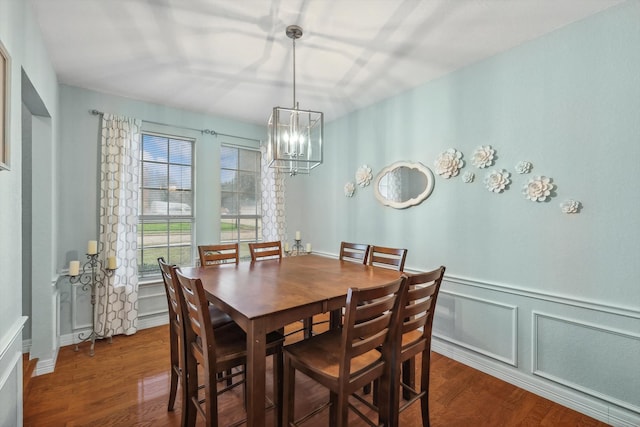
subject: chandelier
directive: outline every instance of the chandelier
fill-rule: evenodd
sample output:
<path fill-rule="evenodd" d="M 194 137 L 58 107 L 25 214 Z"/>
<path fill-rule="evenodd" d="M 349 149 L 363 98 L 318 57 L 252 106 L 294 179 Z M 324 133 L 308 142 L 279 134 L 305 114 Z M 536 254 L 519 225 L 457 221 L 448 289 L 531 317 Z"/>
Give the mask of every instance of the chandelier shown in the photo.
<path fill-rule="evenodd" d="M 309 174 L 311 170 L 321 164 L 323 160 L 323 149 L 322 145 L 323 133 L 323 113 L 309 110 L 301 110 L 296 100 L 296 74 L 295 41 L 303 35 L 302 28 L 296 25 L 291 25 L 286 28 L 286 35 L 293 40 L 293 108 L 274 107 L 268 123 L 268 133 L 267 156 L 270 167 L 287 172 L 291 177 L 300 174 Z"/>

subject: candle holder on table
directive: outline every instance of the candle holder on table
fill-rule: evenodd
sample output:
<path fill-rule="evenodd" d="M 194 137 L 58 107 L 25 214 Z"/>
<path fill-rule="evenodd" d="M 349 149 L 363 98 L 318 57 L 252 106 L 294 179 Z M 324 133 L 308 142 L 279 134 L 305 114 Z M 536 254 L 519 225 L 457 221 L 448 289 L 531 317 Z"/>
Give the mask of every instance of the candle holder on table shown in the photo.
<path fill-rule="evenodd" d="M 69 275 L 71 284 L 80 284 L 83 291 L 91 290 L 92 319 L 91 326 L 91 333 L 83 332 L 78 334 L 79 341 L 75 345 L 75 351 L 79 351 L 79 344 L 84 342 L 91 341 L 90 356 L 94 356 L 95 352 L 95 340 L 100 339 L 109 338 L 109 342 L 112 343 L 112 337 L 108 337 L 96 332 L 95 326 L 97 313 L 95 308 L 96 302 L 96 295 L 97 289 L 105 287 L 108 283 L 110 277 L 113 276 L 116 269 L 111 260 L 109 260 L 108 268 L 104 268 L 103 262 L 98 259 L 99 253 L 87 253 L 87 260 L 82 266 L 82 271 L 79 271 L 79 264 L 76 264 L 75 271 L 72 271 L 73 267 L 70 266 L 70 270 Z"/>
<path fill-rule="evenodd" d="M 288 242 L 285 243 L 285 253 L 289 256 L 296 256 L 307 253 L 311 253 L 311 244 L 307 242 L 306 248 L 302 243 L 299 232 L 296 232 L 296 237 L 292 246 L 289 246 Z"/>
<path fill-rule="evenodd" d="M 301 239 L 295 239 L 294 241 L 295 243 L 291 246 L 290 253 L 291 255 L 295 250 L 295 254 L 298 255 L 299 255 L 301 251 L 304 252 L 304 248 L 301 242 Z"/>

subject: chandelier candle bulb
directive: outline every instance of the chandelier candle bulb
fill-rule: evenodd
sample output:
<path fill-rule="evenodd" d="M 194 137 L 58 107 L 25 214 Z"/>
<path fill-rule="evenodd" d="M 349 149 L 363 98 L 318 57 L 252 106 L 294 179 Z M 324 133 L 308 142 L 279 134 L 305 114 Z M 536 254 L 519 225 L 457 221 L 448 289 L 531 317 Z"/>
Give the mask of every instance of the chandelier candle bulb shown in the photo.
<path fill-rule="evenodd" d="M 97 254 L 97 241 L 95 240 L 90 240 L 88 243 L 88 247 L 87 254 L 92 255 Z"/>
<path fill-rule="evenodd" d="M 77 276 L 79 273 L 79 261 L 77 260 L 73 260 L 75 261 L 70 261 L 69 266 L 69 276 Z"/>

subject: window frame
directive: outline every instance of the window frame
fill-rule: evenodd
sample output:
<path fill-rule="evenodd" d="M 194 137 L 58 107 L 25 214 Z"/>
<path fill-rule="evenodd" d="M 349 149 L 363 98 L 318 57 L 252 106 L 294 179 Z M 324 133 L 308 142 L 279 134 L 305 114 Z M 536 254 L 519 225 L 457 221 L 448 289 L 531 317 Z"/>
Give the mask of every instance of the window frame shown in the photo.
<path fill-rule="evenodd" d="M 262 240 L 262 154 L 260 149 L 246 146 L 227 143 L 222 143 L 220 153 L 220 218 L 219 222 L 220 226 L 220 243 L 238 243 L 240 247 L 241 259 L 246 259 L 250 257 L 248 249 L 248 243 L 263 241 Z M 227 214 L 223 213 L 223 194 L 229 192 L 223 190 L 222 173 L 226 170 L 231 170 L 237 173 L 255 173 L 256 177 L 256 214 L 241 214 L 239 206 L 237 214 Z M 240 168 L 240 162 L 238 161 L 237 168 L 232 169 L 223 166 L 222 161 L 222 148 L 229 148 L 238 150 L 238 159 L 242 150 L 257 153 L 257 171 L 250 171 Z M 255 230 L 255 239 L 242 239 L 240 231 L 238 230 L 236 239 L 223 239 L 222 225 L 224 220 L 235 220 L 236 227 L 239 229 L 242 221 L 254 220 Z M 241 194 L 240 190 L 233 191 L 236 195 Z"/>
<path fill-rule="evenodd" d="M 138 207 L 139 207 L 137 226 L 137 255 L 136 260 L 138 268 L 138 276 L 141 280 L 160 276 L 160 267 L 147 270 L 143 269 L 144 265 L 145 252 L 153 248 L 158 249 L 165 248 L 162 255 L 168 263 L 175 264 L 185 267 L 194 265 L 196 250 L 195 240 L 196 236 L 195 230 L 196 224 L 195 210 L 196 196 L 195 169 L 196 159 L 195 138 L 167 133 L 148 131 L 142 130 L 141 135 L 141 146 L 139 160 L 140 174 Z M 190 168 L 190 190 L 185 190 L 191 192 L 191 214 L 181 214 L 171 213 L 171 201 L 167 199 L 167 214 L 145 214 L 143 206 L 145 202 L 144 191 L 155 191 L 160 190 L 171 191 L 170 178 L 170 169 L 172 165 Z M 172 223 L 188 223 L 190 230 L 188 244 L 178 244 L 177 247 L 188 248 L 190 263 L 177 263 L 171 259 L 171 245 Z M 164 138 L 168 140 L 166 161 L 144 160 L 144 140 L 145 136 Z M 145 246 L 145 232 L 141 229 L 146 224 L 156 224 L 166 222 L 166 245 Z M 167 169 L 166 187 L 145 186 L 145 164 L 165 165 Z M 190 163 L 172 162 L 170 157 L 171 145 L 171 140 L 177 140 L 191 144 Z M 152 199 L 147 199 L 148 203 L 153 203 Z M 153 265 L 157 267 L 157 261 Z"/>

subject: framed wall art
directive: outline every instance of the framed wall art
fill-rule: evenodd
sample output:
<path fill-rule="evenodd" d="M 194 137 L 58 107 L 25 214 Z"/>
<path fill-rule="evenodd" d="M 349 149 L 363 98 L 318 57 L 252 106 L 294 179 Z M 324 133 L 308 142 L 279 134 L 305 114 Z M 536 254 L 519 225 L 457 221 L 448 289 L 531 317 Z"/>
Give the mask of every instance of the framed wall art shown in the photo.
<path fill-rule="evenodd" d="M 9 140 L 10 142 L 9 133 L 10 81 L 10 76 L 11 68 L 10 57 L 4 45 L 0 41 L 0 170 L 4 170 L 9 169 L 10 163 Z"/>

